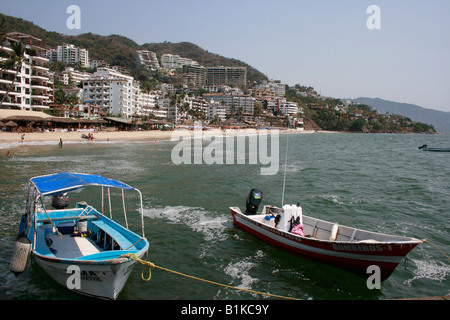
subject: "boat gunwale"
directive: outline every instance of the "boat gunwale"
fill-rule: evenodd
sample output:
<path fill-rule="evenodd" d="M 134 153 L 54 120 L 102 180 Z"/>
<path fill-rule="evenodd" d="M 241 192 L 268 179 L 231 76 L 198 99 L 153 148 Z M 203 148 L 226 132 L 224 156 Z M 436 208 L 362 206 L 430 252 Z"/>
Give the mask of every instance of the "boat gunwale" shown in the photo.
<path fill-rule="evenodd" d="M 111 265 L 122 264 L 134 259 L 125 256 L 126 254 L 131 253 L 135 254 L 137 256 L 144 255 L 148 249 L 148 243 L 145 247 L 140 250 L 119 250 L 105 251 L 100 253 L 110 253 L 114 251 L 116 252 L 120 252 L 120 255 L 116 258 L 100 260 L 93 260 L 66 258 L 61 258 L 54 255 L 52 256 L 42 254 L 35 250 L 31 251 L 33 256 L 44 260 L 57 263 L 70 264 L 105 265 Z M 99 255 L 99 253 L 94 253 L 96 254 L 91 255 Z M 90 257 L 88 255 L 84 257 Z"/>
<path fill-rule="evenodd" d="M 57 256 L 47 248 L 36 245 L 32 250 L 33 255 L 39 256 L 43 259 L 56 262 L 60 262 L 76 264 L 78 263 L 83 264 L 112 264 L 123 263 L 121 262 L 111 262 L 120 258 L 120 256 L 113 258 L 108 258 L 108 256 L 112 256 L 116 252 L 121 254 L 119 255 L 124 255 L 128 253 L 132 253 L 138 255 L 144 254 L 149 249 L 149 240 L 141 236 L 131 230 L 125 228 L 117 222 L 109 218 L 91 206 L 88 206 L 94 209 L 84 216 L 71 216 L 61 217 L 59 222 L 87 219 L 87 218 L 105 222 L 108 226 L 117 231 L 119 235 L 127 240 L 131 240 L 119 231 L 120 230 L 129 234 L 138 240 L 134 242 L 132 246 L 126 249 L 114 250 L 106 250 L 75 258 L 71 258 L 59 257 Z M 36 226 L 36 239 L 43 237 L 45 240 L 45 233 L 42 227 L 46 219 L 42 219 Z M 68 209 L 60 210 L 67 212 L 80 210 L 80 208 L 70 208 Z M 145 244 L 140 248 L 136 247 L 137 243 L 143 241 Z M 111 237 L 116 243 L 120 243 L 120 240 L 116 237 Z M 88 259 L 89 257 L 96 255 L 99 259 Z M 57 213 L 59 210 L 51 210 L 52 213 Z M 43 253 L 46 248 L 49 252 L 48 254 Z M 109 232 L 102 228 L 98 228 L 107 233 Z M 102 255 L 106 256 L 105 259 L 101 259 Z M 64 235 L 68 237 L 72 235 Z M 133 247 L 137 249 L 130 249 Z"/>
<path fill-rule="evenodd" d="M 377 241 L 373 243 L 363 242 L 368 240 L 352 241 L 335 240 L 319 239 L 319 238 L 303 236 L 279 229 L 264 222 L 262 222 L 252 218 L 252 216 L 266 216 L 266 214 L 247 215 L 242 212 L 239 207 L 230 207 L 231 210 L 245 219 L 253 222 L 259 226 L 259 227 L 264 226 L 269 229 L 268 231 L 278 234 L 283 233 L 289 235 L 289 239 L 297 242 L 301 242 L 303 240 L 308 240 L 320 243 L 333 244 L 340 244 L 365 245 L 369 244 L 392 245 L 404 245 L 415 244 L 417 245 L 424 242 L 421 240 L 416 238 L 405 236 L 397 236 L 384 233 L 380 233 L 348 226 L 340 225 L 340 227 L 344 227 L 369 233 L 384 236 L 401 237 L 409 240 L 399 241 Z M 332 223 L 328 221 L 304 215 L 302 216 L 305 217 L 328 223 Z M 239 211 L 235 210 L 238 209 Z"/>

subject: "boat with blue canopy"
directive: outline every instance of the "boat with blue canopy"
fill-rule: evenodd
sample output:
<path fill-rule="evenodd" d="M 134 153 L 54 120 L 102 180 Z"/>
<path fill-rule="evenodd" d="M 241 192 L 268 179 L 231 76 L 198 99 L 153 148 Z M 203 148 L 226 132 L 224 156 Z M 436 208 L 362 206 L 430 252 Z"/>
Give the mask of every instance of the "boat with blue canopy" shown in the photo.
<path fill-rule="evenodd" d="M 137 261 L 130 256 L 141 258 L 148 253 L 149 243 L 145 236 L 144 227 L 142 194 L 139 190 L 119 181 L 106 178 L 98 175 L 64 172 L 31 178 L 28 184 L 28 194 L 25 214 L 22 216 L 18 235 L 9 269 L 17 275 L 25 270 L 29 256 L 55 281 L 72 291 L 89 296 L 106 299 L 116 299 L 125 285 L 132 269 Z M 129 191 L 135 191 L 139 194 L 141 235 L 131 230 L 128 223 L 124 193 Z M 78 201 L 73 208 L 69 208 L 68 193 L 77 191 L 90 187 L 101 188 L 101 212 L 84 201 Z M 111 190 L 121 190 L 122 206 L 114 205 L 115 212 L 118 206 L 123 211 L 122 224 L 112 219 Z M 103 212 L 106 210 L 105 197 L 109 208 L 109 217 Z M 93 192 L 89 191 L 88 197 L 92 198 Z M 48 208 L 48 203 L 51 198 L 51 208 Z"/>

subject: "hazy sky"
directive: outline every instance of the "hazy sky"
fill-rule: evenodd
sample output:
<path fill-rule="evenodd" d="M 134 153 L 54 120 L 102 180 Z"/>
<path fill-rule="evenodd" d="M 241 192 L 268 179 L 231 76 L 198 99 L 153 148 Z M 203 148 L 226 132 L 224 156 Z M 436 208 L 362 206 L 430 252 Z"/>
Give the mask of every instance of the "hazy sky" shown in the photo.
<path fill-rule="evenodd" d="M 290 0 L 157 0 L 129 0 L 125 1 L 87 0 L 82 1 L 70 0 L 0 0 L 0 12 L 30 21 L 48 30 L 70 35 L 90 32 L 102 35 L 119 34 L 132 39 L 139 44 L 168 41 L 173 42 L 189 41 L 213 53 L 241 60 L 256 68 L 271 78 L 292 85 L 297 83 L 314 87 L 322 95 L 340 98 L 377 97 L 394 101 L 416 104 L 423 107 L 450 112 L 450 0 L 318 0 L 314 1 Z M 69 5 L 78 5 L 81 11 L 81 29 L 69 30 L 66 23 L 72 14 L 66 12 Z M 366 23 L 373 13 L 366 13 L 369 5 L 377 5 L 380 9 L 380 29 L 369 29 Z"/>

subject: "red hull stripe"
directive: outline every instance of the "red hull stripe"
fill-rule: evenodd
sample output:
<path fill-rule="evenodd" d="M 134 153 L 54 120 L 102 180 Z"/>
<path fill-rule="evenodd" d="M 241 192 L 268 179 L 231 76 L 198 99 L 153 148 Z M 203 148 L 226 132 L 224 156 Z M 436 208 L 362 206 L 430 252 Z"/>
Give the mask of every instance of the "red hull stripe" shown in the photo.
<path fill-rule="evenodd" d="M 404 256 L 418 244 L 414 243 L 401 244 L 393 243 L 354 243 L 334 241 L 325 241 L 297 236 L 290 233 L 284 232 L 257 222 L 240 213 L 232 211 L 233 219 L 235 224 L 249 233 L 254 235 L 266 242 L 274 246 L 278 247 L 302 257 L 309 257 L 327 263 L 358 273 L 365 273 L 369 265 L 377 265 L 386 276 L 393 271 Z"/>

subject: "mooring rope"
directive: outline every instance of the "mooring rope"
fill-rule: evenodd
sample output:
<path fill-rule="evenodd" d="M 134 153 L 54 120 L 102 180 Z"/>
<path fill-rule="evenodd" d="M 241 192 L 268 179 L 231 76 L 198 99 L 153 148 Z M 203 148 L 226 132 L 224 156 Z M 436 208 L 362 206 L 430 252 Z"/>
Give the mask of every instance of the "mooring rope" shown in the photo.
<path fill-rule="evenodd" d="M 142 279 L 145 281 L 149 281 L 151 278 L 151 268 L 157 268 L 169 272 L 182 276 L 196 280 L 232 289 L 239 290 L 247 292 L 252 293 L 269 296 L 278 298 L 294 300 L 302 300 L 300 299 L 272 294 L 268 293 L 265 293 L 247 289 L 236 287 L 231 286 L 208 280 L 207 280 L 193 276 L 188 275 L 177 271 L 172 270 L 159 266 L 158 266 L 151 262 L 143 260 L 138 257 L 132 253 L 128 253 L 121 256 L 122 257 L 126 257 L 135 260 L 145 266 L 141 274 Z M 144 277 L 144 273 L 148 268 L 148 277 Z"/>
<path fill-rule="evenodd" d="M 449 261 L 450 259 L 437 245 L 436 245 L 430 241 L 426 239 L 422 239 L 423 242 L 429 243 L 442 253 Z"/>
<path fill-rule="evenodd" d="M 291 300 L 302 300 L 297 298 L 289 297 L 267 293 L 260 292 L 252 290 L 227 285 L 212 281 L 189 275 L 176 271 L 156 265 L 154 263 L 140 259 L 139 257 L 132 253 L 128 253 L 121 256 L 132 259 L 144 265 L 144 269 L 142 270 L 141 277 L 145 282 L 151 280 L 151 268 L 157 268 L 161 270 L 176 274 L 181 276 L 200 281 L 228 288 L 247 292 L 262 295 Z M 442 253 L 446 258 L 450 260 L 449 258 L 440 248 L 430 241 L 426 239 L 422 239 L 422 242 L 430 243 L 432 245 Z M 148 270 L 148 277 L 144 277 L 145 270 Z"/>

